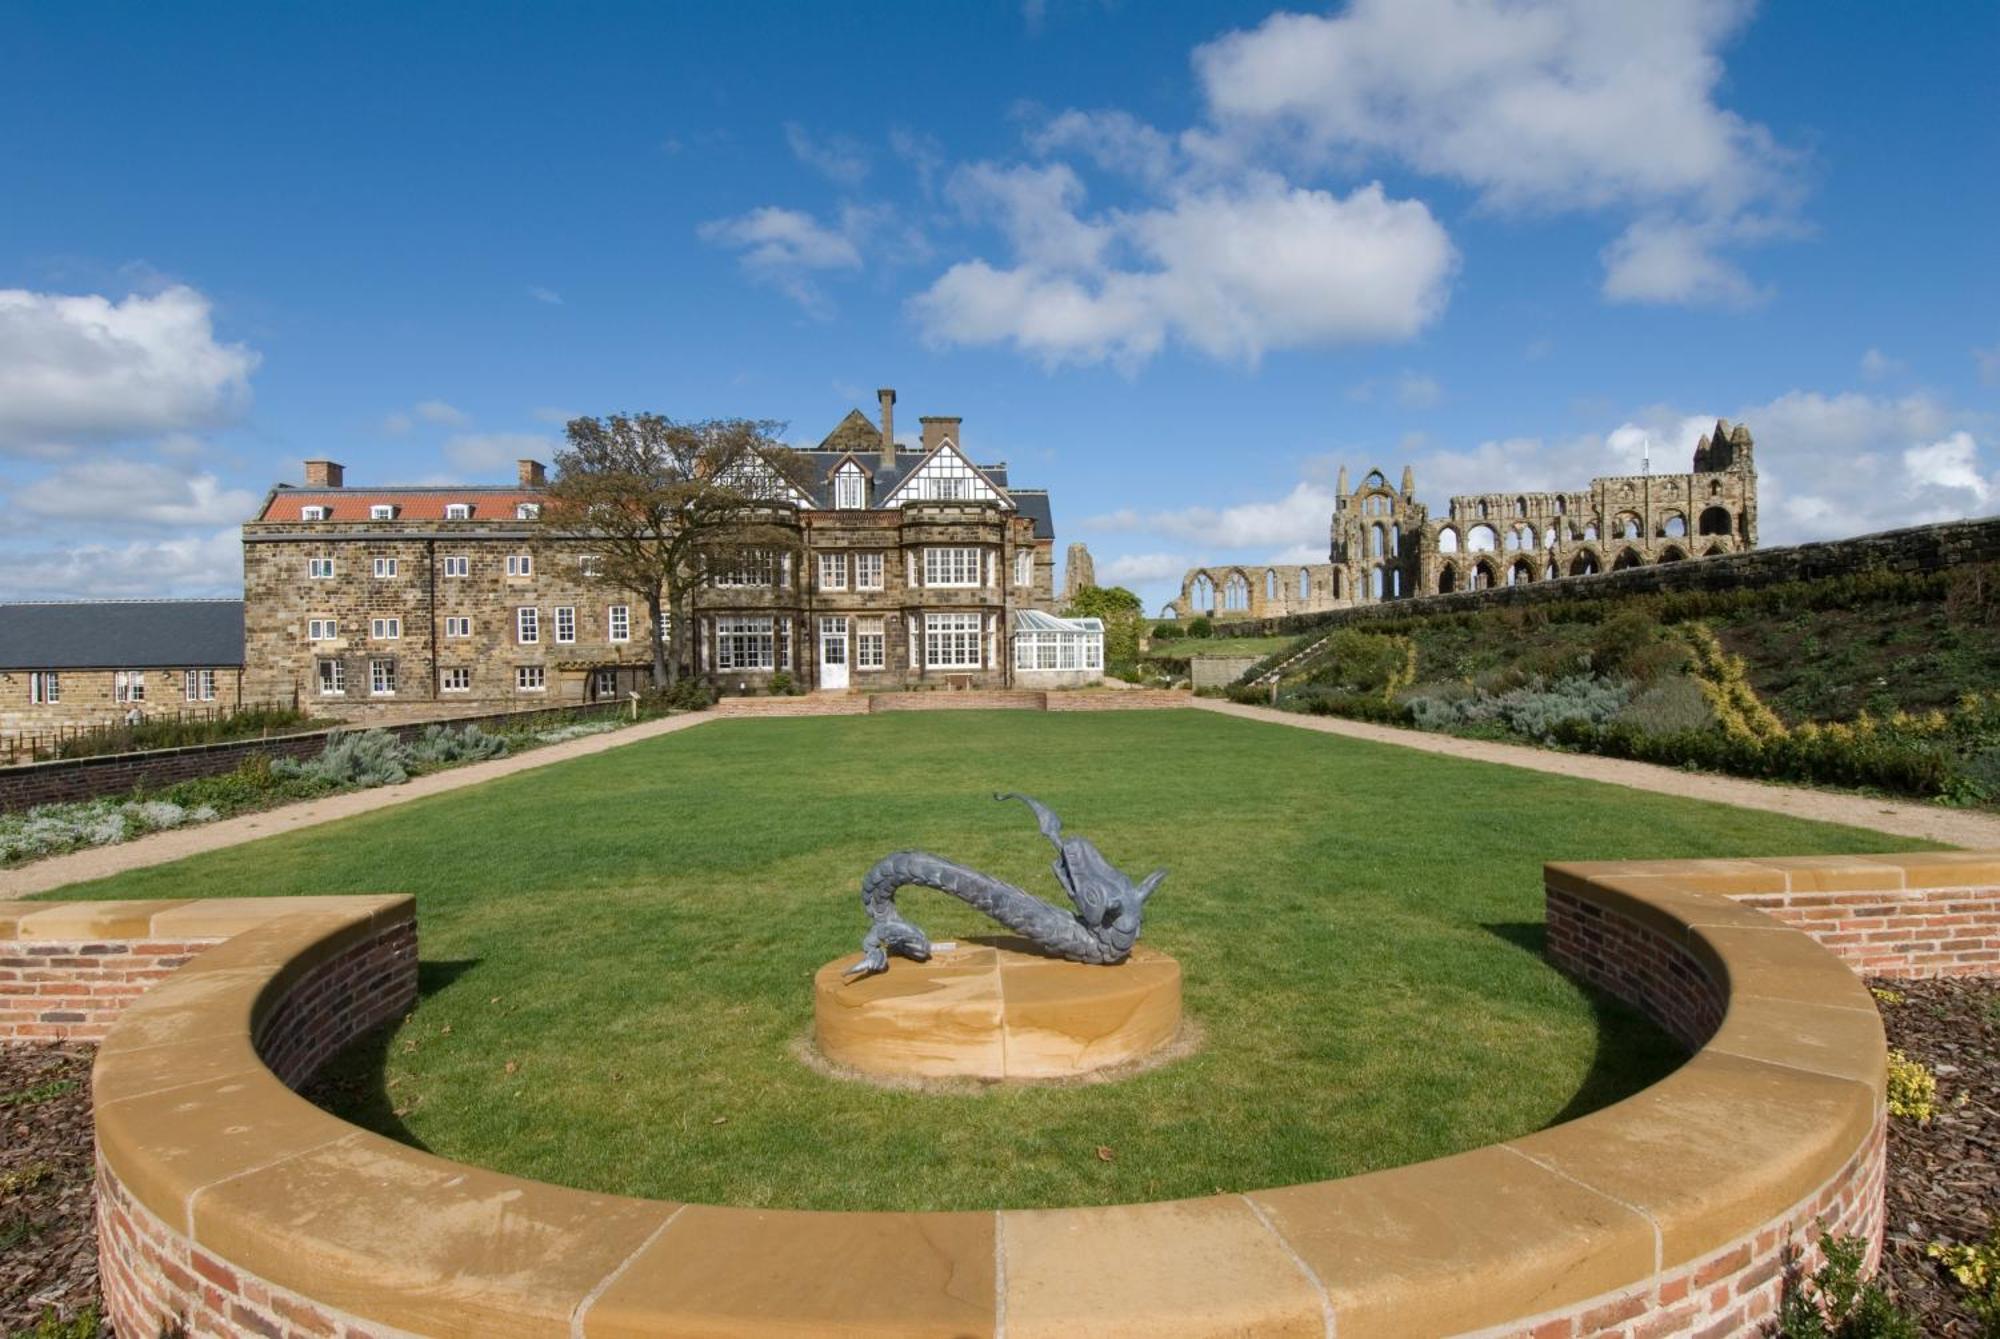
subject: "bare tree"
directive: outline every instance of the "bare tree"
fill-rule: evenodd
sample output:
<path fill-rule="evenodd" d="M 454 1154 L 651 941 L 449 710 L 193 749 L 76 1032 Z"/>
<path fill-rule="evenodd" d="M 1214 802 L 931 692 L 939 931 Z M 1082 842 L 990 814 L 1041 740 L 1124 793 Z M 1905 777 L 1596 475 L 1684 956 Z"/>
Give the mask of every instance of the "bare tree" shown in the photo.
<path fill-rule="evenodd" d="M 598 583 L 628 592 L 644 602 L 651 620 L 652 681 L 657 689 L 674 684 L 684 664 L 695 593 L 721 573 L 777 561 L 801 548 L 796 506 L 809 485 L 811 467 L 804 457 L 775 440 L 781 425 L 767 421 L 724 419 L 682 423 L 654 414 L 572 419 L 566 426 L 568 446 L 555 455 L 556 472 L 541 519 L 546 528 L 587 538 L 597 561 L 591 566 Z"/>

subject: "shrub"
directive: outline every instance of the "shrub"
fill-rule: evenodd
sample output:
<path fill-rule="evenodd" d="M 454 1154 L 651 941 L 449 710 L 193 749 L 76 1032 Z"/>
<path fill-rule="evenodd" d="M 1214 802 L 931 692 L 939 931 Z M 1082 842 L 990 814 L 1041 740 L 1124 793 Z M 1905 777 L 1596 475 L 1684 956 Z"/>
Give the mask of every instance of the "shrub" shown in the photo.
<path fill-rule="evenodd" d="M 1194 638 L 1211 638 L 1214 634 L 1213 622 L 1206 616 L 1199 616 L 1191 621 L 1187 628 L 1187 636 Z"/>
<path fill-rule="evenodd" d="M 1716 723 L 1715 714 L 1706 694 L 1688 677 L 1674 675 L 1658 679 L 1639 693 L 1611 719 L 1618 723 L 1652 735 L 1709 729 Z"/>
<path fill-rule="evenodd" d="M 484 732 L 475 724 L 468 724 L 461 730 L 455 730 L 448 725 L 434 724 L 427 727 L 421 736 L 404 748 L 410 761 L 421 764 L 436 765 L 493 758 L 504 755 L 508 750 L 508 741 L 504 737 Z"/>
<path fill-rule="evenodd" d="M 687 676 L 655 696 L 654 700 L 671 710 L 694 711 L 704 710 L 714 705 L 717 695 L 714 686 L 706 680 Z"/>
<path fill-rule="evenodd" d="M 770 676 L 767 687 L 770 695 L 775 696 L 782 696 L 791 695 L 794 690 L 794 683 L 791 673 L 784 671 L 777 671 Z"/>
<path fill-rule="evenodd" d="M 1156 641 L 1170 641 L 1179 640 L 1187 635 L 1185 631 L 1178 623 L 1170 622 L 1163 622 L 1155 625 L 1150 634 L 1152 639 Z"/>
<path fill-rule="evenodd" d="M 1934 1114 L 1937 1088 L 1935 1075 L 1920 1062 L 1911 1060 L 1899 1049 L 1891 1048 L 1888 1053 L 1887 1068 L 1887 1104 L 1890 1115 L 1914 1120 L 1921 1124 L 1928 1123 Z"/>
<path fill-rule="evenodd" d="M 313 727 L 314 722 L 308 713 L 288 708 L 254 707 L 208 718 L 161 717 L 144 720 L 133 726 L 118 725 L 97 729 L 63 741 L 52 756 L 72 758 L 262 737 L 270 734 L 295 732 Z"/>
<path fill-rule="evenodd" d="M 309 760 L 277 759 L 272 764 L 273 774 L 281 778 L 298 778 L 335 786 L 367 788 L 389 784 L 400 784 L 408 779 L 406 752 L 395 737 L 379 728 L 362 731 L 336 731 L 320 755 Z"/>
<path fill-rule="evenodd" d="M 1954 1279 L 1965 1293 L 1967 1307 L 1979 1324 L 1983 1339 L 2000 1339 L 2000 1220 L 1996 1220 L 1984 1242 L 1971 1245 L 1931 1242 L 1926 1251 L 1928 1258 L 1938 1262 Z"/>
<path fill-rule="evenodd" d="M 213 806 L 189 806 L 162 799 L 139 799 L 123 801 L 103 800 L 37 806 L 22 812 L 0 815 L 0 865 L 81 848 L 117 844 L 151 832 L 212 821 L 221 816 Z"/>
<path fill-rule="evenodd" d="M 578 721 L 533 734 L 535 741 L 546 744 L 559 743 L 574 739 L 608 732 L 619 728 L 620 723 L 615 720 Z"/>
<path fill-rule="evenodd" d="M 1417 651 L 1409 639 L 1343 628 L 1329 637 L 1312 663 L 1311 682 L 1356 693 L 1378 693 L 1386 699 L 1415 679 Z"/>
<path fill-rule="evenodd" d="M 1868 1244 L 1862 1237 L 1840 1237 L 1824 1234 L 1819 1238 L 1824 1262 L 1810 1278 L 1787 1283 L 1779 1315 L 1779 1334 L 1785 1339 L 1921 1339 L 1917 1324 L 1891 1300 L 1879 1284 L 1861 1279 Z"/>

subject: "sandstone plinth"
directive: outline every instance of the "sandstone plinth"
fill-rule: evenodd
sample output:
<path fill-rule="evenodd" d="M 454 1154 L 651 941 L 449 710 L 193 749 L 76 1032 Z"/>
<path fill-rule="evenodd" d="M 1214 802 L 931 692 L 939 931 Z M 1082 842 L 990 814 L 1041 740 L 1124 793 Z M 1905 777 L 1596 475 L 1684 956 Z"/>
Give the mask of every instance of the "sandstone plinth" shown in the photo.
<path fill-rule="evenodd" d="M 818 970 L 814 985 L 817 1042 L 827 1059 L 865 1073 L 885 1076 L 1038 1079 L 1071 1077 L 1140 1059 L 1169 1042 L 1178 1030 L 1181 1010 L 1179 965 L 1172 957 L 1140 945 L 1125 963 L 1107 967 L 1066 962 L 998 945 L 968 943 L 938 949 L 927 963 L 892 958 L 889 971 L 866 977 L 844 977 L 859 955 L 844 956 Z"/>

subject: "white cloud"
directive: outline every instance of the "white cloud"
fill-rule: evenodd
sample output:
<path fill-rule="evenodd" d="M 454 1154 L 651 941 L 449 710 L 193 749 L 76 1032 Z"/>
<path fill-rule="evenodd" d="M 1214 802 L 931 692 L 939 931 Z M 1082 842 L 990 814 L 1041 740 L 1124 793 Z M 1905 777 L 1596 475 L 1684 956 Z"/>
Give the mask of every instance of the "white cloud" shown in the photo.
<path fill-rule="evenodd" d="M 1036 152 L 1045 155 L 1063 152 L 1081 152 L 1103 170 L 1119 173 L 1151 186 L 1166 185 L 1181 167 L 1181 157 L 1171 137 L 1121 110 L 1082 111 L 1071 109 L 1030 130 L 1027 141 Z"/>
<path fill-rule="evenodd" d="M 114 545 L 98 543 L 66 544 L 56 548 L 10 551 L 0 566 L 0 598 L 34 600 L 219 595 L 236 595 L 242 587 L 241 533 L 233 527 L 206 534 Z"/>
<path fill-rule="evenodd" d="M 1310 481 L 1300 481 L 1284 497 L 1271 501 L 1253 501 L 1220 508 L 1201 506 L 1147 513 L 1127 509 L 1083 520 L 1082 530 L 1101 532 L 1141 532 L 1199 544 L 1204 551 L 1256 549 L 1266 553 L 1302 546 L 1317 552 L 1325 551 L 1335 495 L 1332 489 Z"/>
<path fill-rule="evenodd" d="M 425 422 L 454 427 L 462 427 L 471 424 L 471 415 L 441 400 L 432 399 L 420 402 L 413 407 L 414 414 Z"/>
<path fill-rule="evenodd" d="M 1970 433 L 1960 430 L 1939 441 L 1905 449 L 1902 455 L 1903 468 L 1908 476 L 1911 495 L 1920 496 L 1935 491 L 1962 495 L 1962 501 L 1970 507 L 1985 508 L 2000 489 L 2000 478 L 1983 477 L 1979 471 L 1979 448 Z"/>
<path fill-rule="evenodd" d="M 991 218 L 1008 238 L 1018 258 L 1029 265 L 1058 269 L 1094 269 L 1118 231 L 1113 225 L 1083 221 L 1075 212 L 1085 193 L 1078 175 L 1066 164 L 1004 167 L 982 162 L 958 169 L 947 184 L 947 196 L 968 219 Z"/>
<path fill-rule="evenodd" d="M 462 471 L 490 471 L 497 477 L 511 474 L 513 465 L 520 459 L 533 459 L 548 462 L 560 444 L 545 435 L 530 433 L 485 433 L 481 434 L 457 434 L 447 438 L 443 445 L 444 455 L 453 466 Z"/>
<path fill-rule="evenodd" d="M 1115 584 L 1177 581 L 1187 568 L 1193 565 L 1182 556 L 1169 553 L 1147 553 L 1120 556 L 1109 559 L 1100 566 L 1097 573 L 1099 580 Z"/>
<path fill-rule="evenodd" d="M 1877 380 L 1902 372 L 1906 365 L 1902 360 L 1890 357 L 1877 348 L 1871 347 L 1865 351 L 1860 361 L 1860 369 L 1864 377 L 1870 380 Z"/>
<path fill-rule="evenodd" d="M 945 155 L 940 141 L 933 135 L 898 126 L 891 129 L 889 139 L 891 151 L 915 170 L 921 192 L 928 199 L 933 195 L 935 181 L 945 162 Z"/>
<path fill-rule="evenodd" d="M 94 528 L 207 526 L 243 522 L 255 512 L 260 496 L 247 490 L 228 488 L 212 473 L 189 474 L 172 466 L 150 462 L 104 458 L 73 463 L 17 488 L 13 496 L 12 508 L 33 518 L 88 523 Z"/>
<path fill-rule="evenodd" d="M 115 302 L 98 295 L 41 294 L 18 289 L 0 290 L 0 450 L 133 439 L 221 424 L 237 416 L 250 401 L 249 379 L 259 357 L 243 345 L 216 341 L 209 300 L 191 287 L 174 286 L 150 295 L 133 294 Z"/>
<path fill-rule="evenodd" d="M 1750 6 L 1740 0 L 1662 0 L 1640 5 L 1603 4 L 1600 0 L 1356 0 L 1332 16 L 1281 13 L 1197 49 L 1193 61 L 1220 141 L 1241 155 L 1277 148 L 1310 162 L 1352 169 L 1375 159 L 1394 159 L 1426 174 L 1467 184 L 1491 208 L 1523 212 L 1628 209 L 1648 219 L 1607 250 L 1607 296 L 1626 301 L 1740 302 L 1757 287 L 1713 253 L 1718 246 L 1769 230 L 1793 208 L 1798 192 L 1794 160 L 1763 127 L 1717 104 L 1723 49 L 1746 21 Z"/>
<path fill-rule="evenodd" d="M 559 293 L 549 288 L 537 285 L 527 287 L 527 296 L 536 301 L 548 305 L 563 305 L 563 299 Z"/>
<path fill-rule="evenodd" d="M 804 212 L 767 205 L 733 217 L 709 221 L 699 226 L 696 233 L 703 241 L 737 251 L 742 268 L 753 278 L 780 289 L 812 314 L 828 315 L 828 302 L 812 276 L 821 272 L 859 269 L 863 261 L 856 237 L 872 216 L 854 207 L 844 210 L 840 228 L 829 228 Z"/>
<path fill-rule="evenodd" d="M 1060 173 L 1032 176 L 1047 216 L 1033 223 L 1009 216 L 1019 264 L 1004 270 L 978 259 L 955 265 L 910 303 L 923 332 L 933 344 L 1009 344 L 1049 365 L 1111 361 L 1129 368 L 1147 360 L 1171 339 L 1217 359 L 1254 363 L 1268 350 L 1412 337 L 1441 312 L 1457 257 L 1443 229 L 1420 202 L 1390 200 L 1376 184 L 1341 198 L 1260 174 L 1241 185 L 1186 194 L 1159 208 L 1084 221 L 1073 212 L 1078 196 Z M 1144 265 L 1124 270 L 1095 263 L 1108 240 L 1108 231 Z"/>
<path fill-rule="evenodd" d="M 798 122 L 787 122 L 784 127 L 787 144 L 796 159 L 840 186 L 850 189 L 858 188 L 868 175 L 870 166 L 865 148 L 851 138 L 840 135 L 816 136 Z"/>

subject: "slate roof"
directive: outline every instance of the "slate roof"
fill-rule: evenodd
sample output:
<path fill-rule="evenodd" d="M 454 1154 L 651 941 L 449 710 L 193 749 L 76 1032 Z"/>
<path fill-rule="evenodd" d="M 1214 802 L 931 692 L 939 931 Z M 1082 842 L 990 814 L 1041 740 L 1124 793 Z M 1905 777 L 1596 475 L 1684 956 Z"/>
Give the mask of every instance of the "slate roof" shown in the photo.
<path fill-rule="evenodd" d="M 244 662 L 243 600 L 149 600 L 0 604 L 0 670 L 222 667 L 241 667 Z"/>

